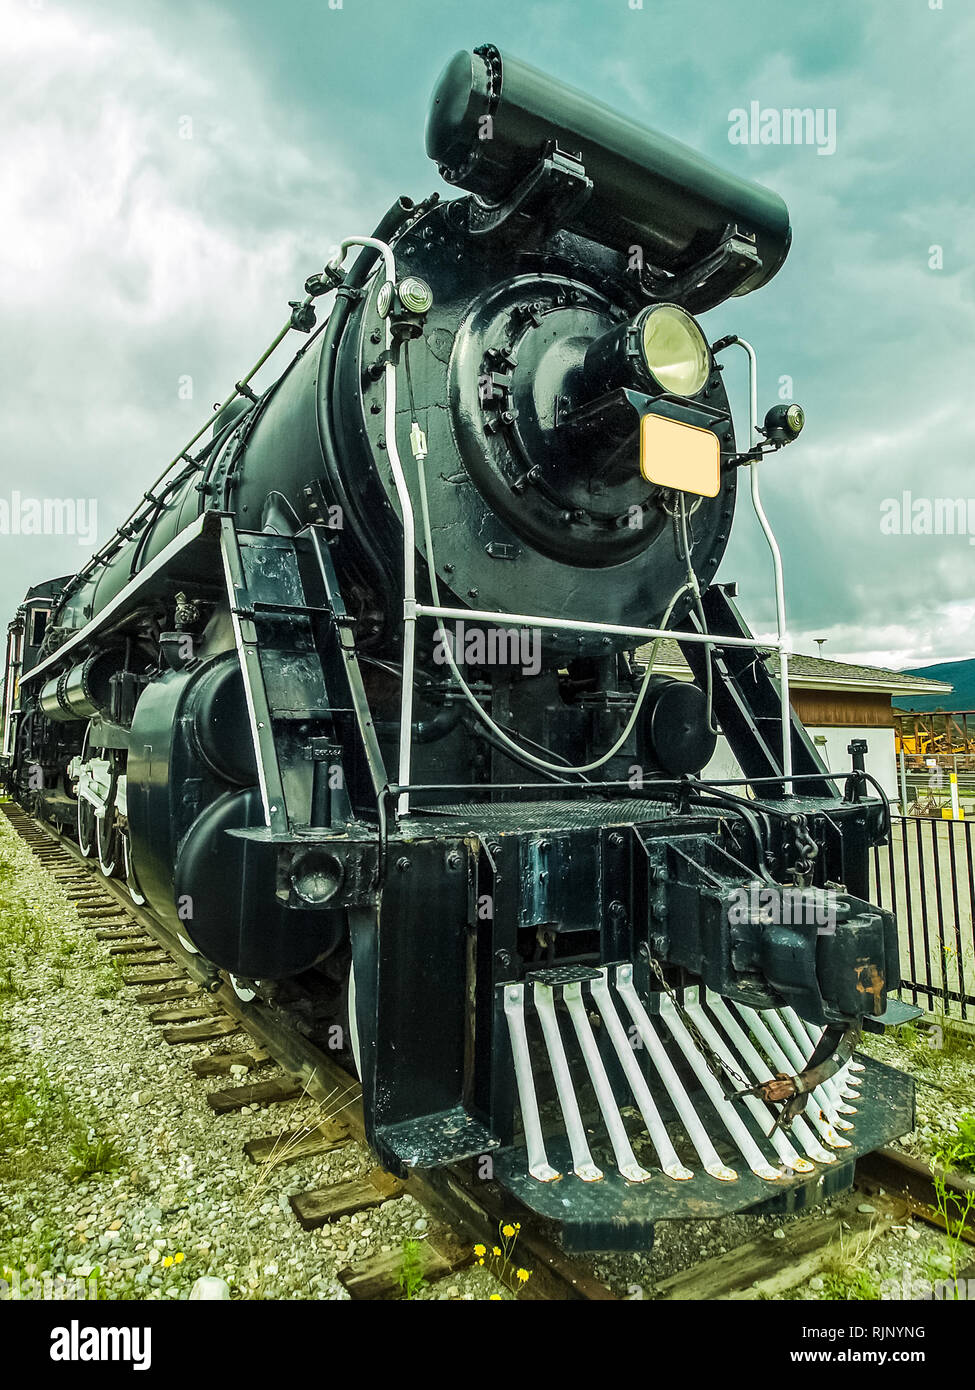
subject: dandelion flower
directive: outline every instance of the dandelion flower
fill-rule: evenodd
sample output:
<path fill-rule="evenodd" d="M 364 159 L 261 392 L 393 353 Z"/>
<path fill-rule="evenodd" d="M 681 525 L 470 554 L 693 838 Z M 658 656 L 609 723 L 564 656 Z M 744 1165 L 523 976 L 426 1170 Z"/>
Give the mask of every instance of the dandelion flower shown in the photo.
<path fill-rule="evenodd" d="M 502 1301 L 502 1296 L 496 1293 L 489 1296 L 489 1301 Z"/>
<path fill-rule="evenodd" d="M 519 1268 L 516 1272 L 516 1277 L 520 1283 L 526 1283 L 530 1277 L 530 1272 L 524 1268 Z"/>
<path fill-rule="evenodd" d="M 474 1252 L 476 1256 L 481 1257 L 486 1254 L 486 1247 L 482 1244 L 479 1243 L 474 1245 Z"/>
<path fill-rule="evenodd" d="M 502 1234 L 505 1238 L 509 1239 L 515 1235 L 516 1228 L 509 1223 L 504 1225 L 502 1228 Z"/>
<path fill-rule="evenodd" d="M 477 1262 L 479 1266 L 483 1266 L 485 1262 L 483 1257 L 480 1257 Z"/>
<path fill-rule="evenodd" d="M 501 1256 L 503 1252 L 501 1248 L 497 1246 L 493 1246 L 493 1252 L 492 1252 L 494 1256 Z"/>
<path fill-rule="evenodd" d="M 166 1268 L 170 1267 L 174 1264 L 173 1257 L 168 1255 L 164 1257 L 162 1264 Z"/>
<path fill-rule="evenodd" d="M 178 1264 L 184 1261 L 185 1257 L 183 1252 L 177 1252 L 174 1256 L 174 1263 Z"/>

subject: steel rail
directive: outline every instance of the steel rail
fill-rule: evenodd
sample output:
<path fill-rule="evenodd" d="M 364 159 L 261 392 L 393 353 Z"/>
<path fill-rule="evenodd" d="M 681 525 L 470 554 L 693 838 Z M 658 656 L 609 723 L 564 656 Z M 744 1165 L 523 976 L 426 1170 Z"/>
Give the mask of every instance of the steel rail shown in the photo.
<path fill-rule="evenodd" d="M 332 1056 L 287 1024 L 280 1013 L 258 999 L 243 1002 L 228 983 L 222 981 L 211 964 L 183 947 L 176 936 L 147 905 L 136 905 L 121 879 L 106 878 L 93 861 L 82 856 L 74 840 L 29 814 L 16 802 L 8 802 L 1 807 L 15 830 L 20 819 L 66 852 L 110 896 L 118 900 L 133 919 L 270 1054 L 280 1067 L 300 1081 L 308 1095 L 317 1100 L 334 1098 L 336 1086 L 345 1090 L 358 1084 L 356 1078 L 339 1066 Z M 404 1188 L 439 1221 L 458 1229 L 470 1243 L 498 1244 L 498 1223 L 510 1219 L 516 1200 L 490 1184 L 457 1165 L 450 1168 L 412 1171 Z M 617 1296 L 549 1238 L 532 1213 L 518 1208 L 523 1225 L 518 1242 L 519 1258 L 532 1266 L 532 1278 L 519 1296 L 529 1301 L 617 1301 Z M 366 1147 L 365 1119 L 359 1100 L 341 1112 L 353 1138 Z"/>

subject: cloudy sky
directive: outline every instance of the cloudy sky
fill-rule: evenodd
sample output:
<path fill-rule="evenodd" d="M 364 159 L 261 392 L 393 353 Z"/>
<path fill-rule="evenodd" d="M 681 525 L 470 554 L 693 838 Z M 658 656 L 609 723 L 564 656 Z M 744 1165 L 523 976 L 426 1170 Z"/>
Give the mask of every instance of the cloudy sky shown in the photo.
<path fill-rule="evenodd" d="M 761 406 L 774 403 L 785 375 L 808 416 L 803 439 L 764 466 L 765 501 L 785 554 L 790 623 L 797 651 L 815 651 L 813 637 L 829 638 L 823 655 L 900 666 L 972 656 L 975 644 L 975 546 L 966 535 L 886 534 L 886 499 L 975 498 L 975 414 L 971 402 L 975 311 L 972 268 L 975 5 L 962 0 L 616 0 L 497 0 L 478 8 L 452 0 L 179 0 L 0 0 L 0 304 L 3 314 L 0 443 L 0 614 L 9 615 L 29 583 L 76 569 L 91 547 L 74 536 L 10 536 L 6 511 L 20 497 L 95 499 L 100 543 L 275 333 L 305 279 L 343 234 L 368 232 L 398 193 L 422 196 L 442 184 L 422 150 L 426 97 L 452 51 L 489 40 L 780 192 L 791 209 L 795 244 L 786 266 L 767 288 L 704 316 L 710 337 L 737 330 L 759 349 Z M 835 152 L 807 145 L 733 143 L 735 110 L 809 107 L 835 126 Z M 738 578 L 744 611 L 763 634 L 773 625 L 767 553 L 745 506 L 720 577 Z"/>

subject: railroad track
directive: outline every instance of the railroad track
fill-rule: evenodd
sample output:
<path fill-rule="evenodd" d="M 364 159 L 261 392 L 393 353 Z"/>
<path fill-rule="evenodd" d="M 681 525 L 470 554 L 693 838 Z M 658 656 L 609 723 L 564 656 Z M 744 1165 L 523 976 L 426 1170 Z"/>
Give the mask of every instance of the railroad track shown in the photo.
<path fill-rule="evenodd" d="M 84 858 L 73 840 L 30 816 L 13 801 L 1 804 L 6 818 L 71 901 L 83 923 L 121 965 L 123 983 L 134 990 L 168 1045 L 215 1043 L 244 1031 L 254 1046 L 196 1058 L 191 1065 L 196 1075 L 225 1082 L 207 1096 L 214 1113 L 226 1115 L 255 1104 L 268 1108 L 308 1096 L 336 1116 L 304 1130 L 278 1130 L 243 1146 L 254 1164 L 288 1162 L 329 1151 L 354 1140 L 366 1144 L 358 1082 L 325 1051 L 259 998 L 247 1003 L 201 957 L 186 950 L 175 935 L 145 906 L 136 905 L 123 882 L 103 876 L 95 861 Z M 419 1273 L 431 1284 L 471 1262 L 474 1244 L 497 1245 L 499 1224 L 511 1217 L 511 1201 L 460 1168 L 415 1172 L 402 1181 L 377 1168 L 367 1177 L 296 1195 L 290 1200 L 296 1221 L 309 1230 L 411 1193 L 437 1223 L 451 1229 L 450 1239 L 422 1241 Z M 526 1212 L 518 1238 L 518 1262 L 531 1268 L 532 1278 L 518 1295 L 527 1300 L 615 1301 L 616 1296 L 546 1235 Z M 341 1268 L 339 1278 L 354 1299 L 397 1298 L 400 1256 L 394 1252 Z M 286 1075 L 234 1084 L 241 1066 L 256 1074 L 275 1062 Z"/>
<path fill-rule="evenodd" d="M 121 965 L 123 983 L 132 988 L 169 1045 L 215 1043 L 245 1032 L 252 1044 L 194 1058 L 191 1066 L 196 1076 L 224 1083 L 207 1096 L 214 1113 L 228 1115 L 256 1104 L 268 1108 L 307 1096 L 322 1103 L 329 1117 L 299 1129 L 273 1131 L 243 1145 L 254 1164 L 285 1163 L 331 1151 L 353 1141 L 366 1142 L 357 1080 L 281 1012 L 257 998 L 247 1003 L 202 958 L 186 950 L 175 935 L 145 906 L 136 905 L 123 882 L 105 877 L 71 840 L 9 801 L 1 806 L 8 821 L 72 902 L 82 922 Z M 789 1226 L 784 1241 L 765 1236 L 658 1281 L 654 1297 L 664 1300 L 752 1299 L 771 1296 L 816 1273 L 841 1230 L 849 1239 L 870 1231 L 875 1235 L 913 1216 L 943 1230 L 932 1173 L 924 1164 L 897 1150 L 885 1149 L 858 1160 L 854 1192 L 829 1212 Z M 499 1224 L 511 1216 L 510 1201 L 460 1167 L 395 1178 L 377 1168 L 368 1176 L 297 1194 L 290 1199 L 295 1218 L 307 1230 L 411 1194 L 450 1235 L 422 1242 L 422 1275 L 431 1284 L 469 1263 L 474 1244 L 495 1245 Z M 617 1295 L 556 1244 L 526 1211 L 518 1241 L 518 1259 L 532 1268 L 532 1278 L 520 1297 L 549 1300 L 616 1301 Z M 399 1255 L 393 1252 L 343 1267 L 338 1276 L 353 1299 L 397 1298 Z M 947 1187 L 960 1195 L 975 1188 L 975 1180 L 949 1174 Z M 880 1207 L 867 1218 L 858 1209 L 862 1194 L 879 1195 Z M 975 1214 L 969 1212 L 965 1239 L 975 1246 Z M 284 1074 L 260 1080 L 260 1072 L 276 1063 Z M 960 1272 L 975 1279 L 975 1267 Z"/>

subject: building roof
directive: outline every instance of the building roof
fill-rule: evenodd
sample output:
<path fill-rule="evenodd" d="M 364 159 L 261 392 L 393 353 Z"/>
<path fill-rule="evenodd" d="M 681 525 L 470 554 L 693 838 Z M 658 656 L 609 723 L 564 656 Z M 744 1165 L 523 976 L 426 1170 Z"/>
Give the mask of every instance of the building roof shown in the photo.
<path fill-rule="evenodd" d="M 932 695 L 949 692 L 954 688 L 948 683 L 884 668 L 835 661 L 816 656 L 794 654 L 789 657 L 789 682 L 795 688 L 875 692 L 888 692 L 893 695 L 910 694 Z M 675 639 L 661 639 L 654 669 L 679 676 L 690 674 Z M 778 675 L 779 653 L 770 652 L 767 665 L 771 674 Z M 637 659 L 644 662 L 648 659 L 652 642 L 638 648 Z"/>

